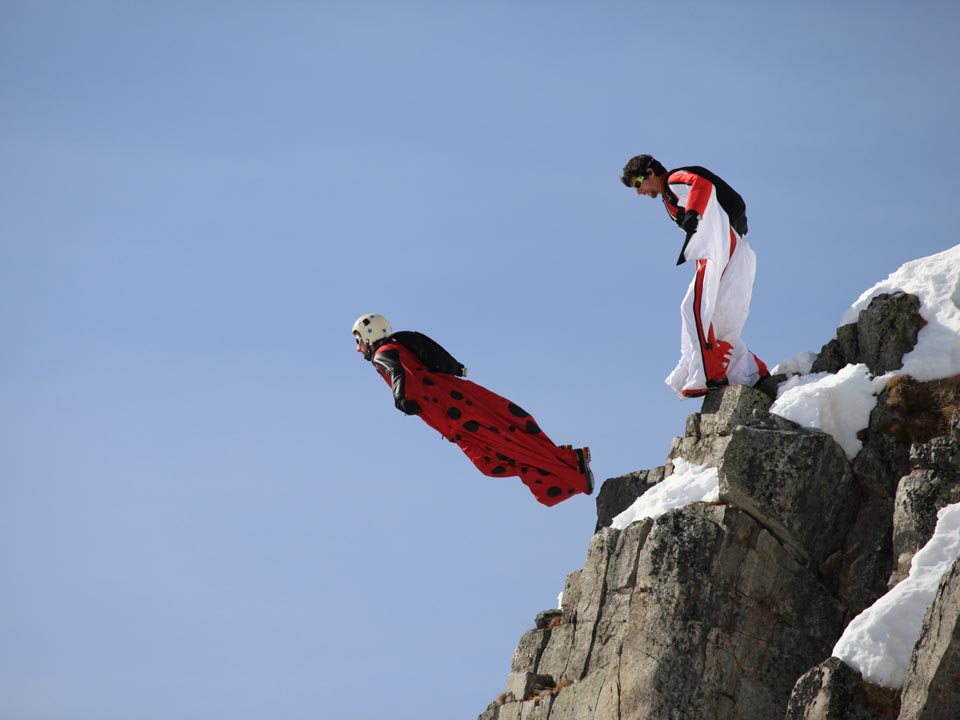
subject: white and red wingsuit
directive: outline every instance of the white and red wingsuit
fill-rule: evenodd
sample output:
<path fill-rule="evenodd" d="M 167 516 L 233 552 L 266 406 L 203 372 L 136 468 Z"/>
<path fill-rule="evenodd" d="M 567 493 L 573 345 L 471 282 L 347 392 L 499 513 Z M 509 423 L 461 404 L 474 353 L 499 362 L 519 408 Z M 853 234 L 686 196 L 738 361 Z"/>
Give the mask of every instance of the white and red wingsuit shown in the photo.
<path fill-rule="evenodd" d="M 748 350 L 740 336 L 749 311 L 756 264 L 755 254 L 746 239 L 747 228 L 745 206 L 741 197 L 723 180 L 704 168 L 691 166 L 673 170 L 665 175 L 661 195 L 671 218 L 680 223 L 687 212 L 695 212 L 701 217 L 694 233 L 688 235 L 677 263 L 695 261 L 696 273 L 681 304 L 682 329 L 680 361 L 664 382 L 681 398 L 703 396 L 709 388 L 732 384 L 754 385 L 769 373 L 763 362 Z"/>

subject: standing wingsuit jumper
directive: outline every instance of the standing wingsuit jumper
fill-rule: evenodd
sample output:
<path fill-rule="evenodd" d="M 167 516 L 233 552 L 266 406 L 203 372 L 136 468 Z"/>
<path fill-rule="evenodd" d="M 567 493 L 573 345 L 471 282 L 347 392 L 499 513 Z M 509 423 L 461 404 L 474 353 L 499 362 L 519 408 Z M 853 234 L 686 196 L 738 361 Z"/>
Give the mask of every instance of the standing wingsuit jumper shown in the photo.
<path fill-rule="evenodd" d="M 704 396 L 710 389 L 732 384 L 755 385 L 770 375 L 767 366 L 742 342 L 741 335 L 749 310 L 757 258 L 746 240 L 747 222 L 745 203 L 736 191 L 712 172 L 699 166 L 688 166 L 669 171 L 651 155 L 640 155 L 631 159 L 624 168 L 621 180 L 625 186 L 636 188 L 637 194 L 654 198 L 661 196 L 669 216 L 687 234 L 676 265 L 689 261 L 695 261 L 695 275 L 681 304 L 681 357 L 676 367 L 664 381 L 681 399 Z"/>
<path fill-rule="evenodd" d="M 365 314 L 356 321 L 352 330 L 358 349 L 392 388 L 396 407 L 407 415 L 419 415 L 423 421 L 461 449 L 484 475 L 494 477 L 517 476 L 541 503 L 550 507 L 578 493 L 592 494 L 594 478 L 589 467 L 590 449 L 554 445 L 530 414 L 514 403 L 466 379 L 467 369 L 441 346 L 427 336 L 415 331 L 393 332 L 385 317 L 377 314 Z"/>

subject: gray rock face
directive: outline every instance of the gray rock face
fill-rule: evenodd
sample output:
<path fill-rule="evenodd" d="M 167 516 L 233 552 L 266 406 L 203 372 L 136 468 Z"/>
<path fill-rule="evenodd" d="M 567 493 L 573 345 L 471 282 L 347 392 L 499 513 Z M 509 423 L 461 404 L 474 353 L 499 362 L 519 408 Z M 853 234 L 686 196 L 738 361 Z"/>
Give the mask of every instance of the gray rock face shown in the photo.
<path fill-rule="evenodd" d="M 956 720 L 960 711 L 960 560 L 958 560 L 941 580 L 935 600 L 927 612 L 919 640 L 913 654 L 910 668 L 902 691 L 900 720 Z"/>
<path fill-rule="evenodd" d="M 706 466 L 718 466 L 735 428 L 745 423 L 767 422 L 772 427 L 796 427 L 793 423 L 771 416 L 767 412 L 773 401 L 764 393 L 745 386 L 735 386 L 712 392 L 705 397 L 701 411 L 687 417 L 684 435 L 674 439 L 668 457 L 669 462 L 680 457 L 696 464 Z M 670 464 L 649 470 L 642 470 L 606 480 L 597 495 L 597 523 L 595 531 L 611 525 L 613 519 L 627 508 L 648 489 L 661 481 L 673 471 Z"/>
<path fill-rule="evenodd" d="M 845 365 L 851 363 L 865 363 L 874 375 L 880 375 L 902 367 L 902 357 L 916 345 L 918 332 L 926 323 L 919 314 L 920 302 L 916 296 L 902 292 L 882 294 L 873 298 L 867 308 L 861 311 L 856 323 L 837 328 L 837 337 L 825 345 L 812 367 L 812 372 L 836 372 Z"/>
<path fill-rule="evenodd" d="M 617 531 L 607 528 L 594 535 L 584 568 L 570 577 L 564 596 L 563 621 L 553 629 L 527 632 L 516 654 L 507 701 L 487 718 L 542 718 L 551 720 L 676 718 L 697 719 L 782 717 L 796 677 L 828 653 L 841 627 L 842 609 L 812 572 L 799 563 L 778 541 L 747 514 L 727 506 L 698 504 Z M 521 697 L 531 679 L 546 676 L 566 685 L 557 694 Z"/>
<path fill-rule="evenodd" d="M 630 507 L 636 499 L 643 495 L 648 489 L 663 480 L 665 473 L 664 465 L 650 470 L 642 470 L 618 477 L 609 479 L 604 482 L 597 496 L 597 524 L 595 528 L 595 532 L 604 527 L 609 527 L 615 517 Z"/>
<path fill-rule="evenodd" d="M 888 591 L 887 582 L 894 564 L 892 537 L 894 502 L 898 480 L 909 471 L 909 449 L 893 438 L 876 431 L 872 421 L 862 449 L 853 462 L 853 471 L 860 490 L 861 502 L 855 521 L 846 538 L 840 577 L 839 595 L 848 609 L 848 614 L 851 619 Z"/>
<path fill-rule="evenodd" d="M 960 413 L 956 413 L 949 433 L 920 445 L 886 431 L 914 420 L 909 403 L 878 408 L 861 437 L 864 447 L 852 463 L 832 437 L 769 414 L 770 397 L 751 388 L 739 386 L 708 392 L 700 412 L 688 416 L 683 436 L 673 440 L 666 465 L 608 480 L 597 495 L 598 523 L 583 567 L 567 576 L 562 608 L 540 614 L 515 651 L 505 693 L 480 716 L 481 720 L 757 720 L 787 718 L 791 720 L 896 720 L 900 693 L 864 684 L 858 673 L 829 656 L 846 623 L 885 592 L 898 553 L 906 561 L 931 535 L 939 508 L 960 498 Z M 902 719 L 959 718 L 960 662 L 958 566 L 954 566 L 927 617 L 904 691 Z M 866 362 L 875 374 L 898 366 L 922 325 L 915 297 L 901 294 L 876 297 L 857 322 L 843 328 L 817 361 L 838 369 L 850 362 Z M 671 472 L 676 458 L 719 469 L 720 502 L 694 504 L 616 531 L 609 526 L 613 518 Z"/>
<path fill-rule="evenodd" d="M 822 573 L 827 574 L 827 561 L 840 552 L 859 505 L 859 491 L 849 462 L 843 450 L 829 434 L 797 427 L 789 430 L 775 430 L 741 426 L 734 431 L 719 466 L 720 500 L 745 510 Z"/>
<path fill-rule="evenodd" d="M 916 296 L 902 292 L 895 293 L 879 295 L 873 299 L 865 310 L 861 311 L 857 323 L 857 332 L 859 343 L 859 356 L 875 376 L 901 368 L 903 355 L 914 348 L 919 331 L 926 323 L 919 314 L 920 302 Z"/>
<path fill-rule="evenodd" d="M 859 341 L 856 322 L 838 328 L 836 338 L 827 343 L 811 367 L 811 373 L 828 372 L 835 373 L 849 363 L 858 364 L 859 352 Z"/>
<path fill-rule="evenodd" d="M 692 463 L 708 467 L 717 467 L 729 443 L 734 429 L 759 417 L 771 417 L 766 413 L 773 401 L 762 392 L 745 386 L 734 386 L 720 390 L 711 391 L 705 396 L 701 411 L 687 417 L 684 435 L 673 440 L 668 457 L 669 461 L 681 457 Z"/>
<path fill-rule="evenodd" d="M 884 720 L 885 716 L 881 710 L 871 707 L 868 700 L 860 673 L 850 668 L 839 659 L 832 657 L 813 668 L 801 677 L 796 684 L 787 709 L 786 720 Z"/>
<path fill-rule="evenodd" d="M 928 443 L 912 445 L 910 459 L 913 470 L 900 481 L 896 494 L 893 522 L 893 551 L 897 566 L 889 579 L 891 587 L 907 576 L 913 556 L 932 536 L 937 522 L 937 512 L 943 507 L 960 501 L 960 411 L 954 414 L 950 437 L 935 438 Z"/>

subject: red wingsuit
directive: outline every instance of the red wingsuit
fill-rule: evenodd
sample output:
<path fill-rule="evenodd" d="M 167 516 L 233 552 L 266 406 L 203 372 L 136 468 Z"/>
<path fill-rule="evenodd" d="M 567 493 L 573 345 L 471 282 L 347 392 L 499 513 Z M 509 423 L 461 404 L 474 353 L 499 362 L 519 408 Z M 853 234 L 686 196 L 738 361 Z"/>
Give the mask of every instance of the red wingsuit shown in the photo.
<path fill-rule="evenodd" d="M 379 373 L 392 388 L 397 407 L 409 413 L 411 400 L 418 404 L 422 420 L 447 439 L 457 444 L 483 474 L 494 477 L 518 476 L 541 504 L 552 506 L 576 494 L 590 492 L 584 471 L 574 450 L 557 446 L 548 438 L 531 415 L 514 403 L 462 377 L 465 368 L 444 349 L 422 333 L 402 330 L 376 344 L 370 358 Z"/>

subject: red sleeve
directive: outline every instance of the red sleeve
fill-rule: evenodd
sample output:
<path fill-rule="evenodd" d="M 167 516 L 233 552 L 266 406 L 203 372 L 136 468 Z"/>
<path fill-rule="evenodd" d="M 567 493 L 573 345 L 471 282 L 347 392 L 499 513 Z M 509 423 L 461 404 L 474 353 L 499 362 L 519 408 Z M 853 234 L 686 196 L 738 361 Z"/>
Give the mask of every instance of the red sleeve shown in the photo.
<path fill-rule="evenodd" d="M 679 170 L 669 174 L 668 183 L 682 183 L 690 186 L 690 190 L 686 204 L 686 210 L 692 210 L 702 217 L 711 196 L 713 185 L 710 181 L 701 176 L 686 170 Z"/>

